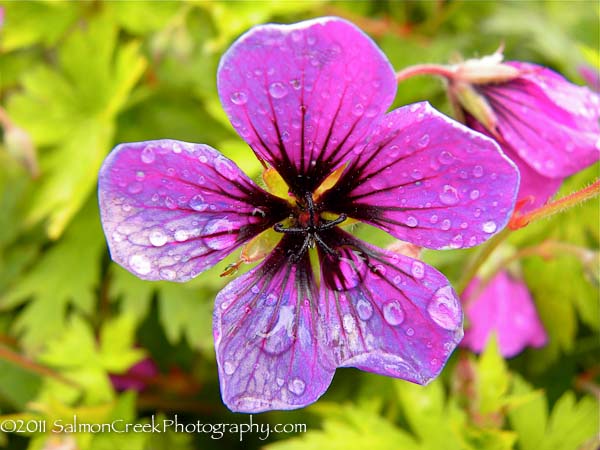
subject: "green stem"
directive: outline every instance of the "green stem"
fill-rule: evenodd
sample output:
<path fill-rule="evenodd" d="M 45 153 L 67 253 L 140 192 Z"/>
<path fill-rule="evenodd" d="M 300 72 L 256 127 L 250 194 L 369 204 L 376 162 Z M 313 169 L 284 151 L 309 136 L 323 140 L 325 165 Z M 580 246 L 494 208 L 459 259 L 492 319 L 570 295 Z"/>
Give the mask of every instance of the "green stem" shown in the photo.
<path fill-rule="evenodd" d="M 503 230 L 494 236 L 483 245 L 479 249 L 475 256 L 471 261 L 463 273 L 463 275 L 457 284 L 456 289 L 459 295 L 462 295 L 466 287 L 473 278 L 475 277 L 481 266 L 498 246 L 510 235 L 511 231 L 509 228 L 504 228 Z"/>

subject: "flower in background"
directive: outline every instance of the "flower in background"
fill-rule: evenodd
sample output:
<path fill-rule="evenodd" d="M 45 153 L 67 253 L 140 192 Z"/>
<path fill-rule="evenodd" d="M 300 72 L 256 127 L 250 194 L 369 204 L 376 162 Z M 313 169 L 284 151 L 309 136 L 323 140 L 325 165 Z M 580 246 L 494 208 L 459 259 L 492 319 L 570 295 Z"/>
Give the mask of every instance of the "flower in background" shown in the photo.
<path fill-rule="evenodd" d="M 469 127 L 495 138 L 505 152 L 517 165 L 522 175 L 518 202 L 522 204 L 522 210 L 532 209 L 543 205 L 556 193 L 563 179 L 600 160 L 600 100 L 597 94 L 585 87 L 574 85 L 552 70 L 535 64 L 520 62 L 502 62 L 502 53 L 498 53 L 478 60 L 470 60 L 453 66 L 445 74 L 448 81 L 448 91 L 451 102 Z"/>
<path fill-rule="evenodd" d="M 352 218 L 382 228 L 398 239 L 434 249 L 467 247 L 480 244 L 505 226 L 513 209 L 519 177 L 516 169 L 492 140 L 444 116 L 423 102 L 385 113 L 395 99 L 396 83 L 391 65 L 374 43 L 352 24 L 334 17 L 293 24 L 257 26 L 237 40 L 222 58 L 218 72 L 218 94 L 232 125 L 263 162 L 280 175 L 288 188 L 279 197 L 260 188 L 231 161 L 207 145 L 165 140 L 120 144 L 107 158 L 99 174 L 99 200 L 103 226 L 113 260 L 143 279 L 185 281 L 208 269 L 240 246 L 259 248 L 272 238 L 273 246 L 256 252 L 265 258 L 257 267 L 227 285 L 217 296 L 214 313 L 214 338 L 223 400 L 231 410 L 247 412 L 299 408 L 317 400 L 329 386 L 336 367 L 349 366 L 422 384 L 437 376 L 463 335 L 460 302 L 444 275 L 419 260 L 371 246 L 339 228 Z M 308 251 L 316 247 L 321 276 L 315 276 Z"/>
<path fill-rule="evenodd" d="M 117 391 L 134 390 L 140 392 L 146 389 L 149 384 L 159 373 L 158 368 L 152 359 L 146 358 L 133 365 L 125 374 L 110 374 L 110 379 L 113 386 Z"/>
<path fill-rule="evenodd" d="M 541 347 L 547 343 L 547 335 L 540 320 L 530 293 L 525 283 L 520 279 L 515 278 L 507 271 L 503 270 L 496 274 L 486 285 L 481 288 L 481 279 L 477 277 L 467 286 L 462 298 L 468 325 L 466 329 L 464 338 L 460 345 L 478 353 L 484 351 L 491 333 L 496 333 L 501 354 L 508 358 L 518 355 L 526 346 Z"/>
<path fill-rule="evenodd" d="M 600 69 L 587 65 L 582 65 L 578 67 L 578 71 L 579 75 L 583 78 L 589 87 L 596 92 L 600 92 Z"/>

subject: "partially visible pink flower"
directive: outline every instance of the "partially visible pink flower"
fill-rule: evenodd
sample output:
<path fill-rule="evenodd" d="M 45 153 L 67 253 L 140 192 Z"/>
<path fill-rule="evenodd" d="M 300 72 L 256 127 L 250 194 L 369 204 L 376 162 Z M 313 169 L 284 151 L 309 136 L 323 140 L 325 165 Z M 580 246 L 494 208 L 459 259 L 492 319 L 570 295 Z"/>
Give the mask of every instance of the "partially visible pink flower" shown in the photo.
<path fill-rule="evenodd" d="M 596 92 L 600 92 L 600 69 L 596 68 L 586 65 L 582 65 L 578 67 L 578 71 L 579 75 L 583 78 L 589 87 Z"/>
<path fill-rule="evenodd" d="M 140 392 L 146 389 L 150 380 L 158 375 L 159 371 L 155 363 L 149 358 L 145 358 L 131 367 L 125 374 L 112 374 L 109 376 L 114 388 L 118 391 L 132 390 Z"/>
<path fill-rule="evenodd" d="M 506 155 L 516 163 L 521 173 L 521 185 L 518 201 L 528 203 L 524 209 L 530 209 L 544 205 L 557 191 L 563 179 L 600 160 L 600 100 L 598 95 L 587 88 L 572 84 L 556 72 L 535 64 L 520 62 L 501 62 L 501 53 L 478 60 L 472 60 L 455 66 L 447 72 L 450 99 L 464 117 L 467 125 L 471 128 L 493 137 L 499 142 Z"/>
<path fill-rule="evenodd" d="M 505 357 L 513 357 L 520 353 L 526 346 L 537 347 L 545 346 L 547 339 L 547 335 L 539 318 L 528 288 L 522 280 L 513 278 L 507 271 L 501 271 L 478 293 L 481 280 L 477 277 L 468 285 L 462 297 L 465 312 L 469 325 L 465 332 L 464 338 L 460 345 L 478 353 L 482 352 L 486 345 L 492 332 L 496 333 L 501 354 Z"/>

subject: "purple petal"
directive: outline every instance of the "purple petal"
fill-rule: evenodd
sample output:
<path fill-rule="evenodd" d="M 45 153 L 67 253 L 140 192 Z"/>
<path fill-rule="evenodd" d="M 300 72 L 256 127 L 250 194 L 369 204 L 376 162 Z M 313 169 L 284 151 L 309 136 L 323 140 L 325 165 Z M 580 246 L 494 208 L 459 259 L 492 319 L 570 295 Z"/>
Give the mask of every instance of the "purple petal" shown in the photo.
<path fill-rule="evenodd" d="M 479 87 L 497 115 L 497 127 L 502 139 L 514 149 L 520 157 L 542 175 L 553 178 L 570 176 L 600 159 L 600 97 L 587 88 L 574 85 L 558 74 L 546 68 L 532 64 L 515 62 L 506 63 L 525 71 L 522 76 L 506 83 L 484 85 Z"/>
<path fill-rule="evenodd" d="M 479 353 L 484 349 L 491 333 L 496 332 L 501 354 L 506 357 L 512 357 L 518 354 L 527 346 L 540 347 L 547 343 L 547 335 L 539 318 L 529 291 L 523 281 L 512 278 L 506 271 L 497 274 L 487 285 L 476 298 L 470 298 L 476 294 L 481 282 L 477 277 L 469 284 L 462 298 L 469 304 L 466 308 L 466 315 L 470 324 L 465 333 L 465 337 L 461 345 Z"/>
<path fill-rule="evenodd" d="M 219 294 L 216 300 L 213 326 L 216 352 L 223 400 L 232 411 L 257 412 L 274 409 L 297 409 L 315 401 L 325 392 L 331 381 L 335 368 L 328 357 L 329 351 L 323 345 L 325 332 L 323 322 L 317 311 L 317 294 L 308 255 L 295 264 L 290 263 L 286 252 L 298 250 L 303 241 L 286 234 L 280 244 L 262 264 L 229 284 Z"/>
<path fill-rule="evenodd" d="M 332 230 L 327 242 L 337 242 L 336 247 L 342 258 L 321 254 L 322 281 L 320 293 L 322 314 L 326 316 L 327 344 L 333 349 L 336 365 L 356 367 L 363 370 L 400 378 L 424 385 L 438 375 L 450 355 L 463 336 L 461 305 L 448 281 L 440 272 L 420 261 L 392 252 L 379 249 L 358 240 L 340 230 Z"/>
<path fill-rule="evenodd" d="M 500 146 L 505 153 L 515 164 L 519 170 L 520 174 L 520 181 L 517 199 L 517 204 L 527 201 L 519 207 L 519 212 L 526 212 L 545 205 L 554 195 L 558 190 L 562 182 L 562 178 L 550 178 L 540 174 L 519 156 L 517 152 L 510 147 L 510 145 L 504 143 Z M 466 117 L 468 125 L 473 129 L 484 134 L 489 134 L 485 128 L 471 116 L 467 114 Z"/>
<path fill-rule="evenodd" d="M 439 249 L 446 247 L 456 248 L 479 245 L 506 225 L 513 208 L 518 186 L 519 175 L 514 165 L 501 151 L 494 141 L 448 118 L 424 102 L 404 107 L 392 112 L 385 117 L 374 132 L 368 145 L 356 160 L 352 162 L 334 188 L 326 192 L 323 200 L 332 211 L 348 215 L 380 227 L 400 239 L 420 246 Z"/>
<path fill-rule="evenodd" d="M 335 18 L 323 18 L 290 25 L 268 25 L 256 27 L 237 40 L 222 58 L 218 74 L 218 88 L 221 101 L 235 129 L 249 144 L 260 158 L 272 165 L 284 178 L 293 192 L 302 195 L 307 190 L 314 190 L 335 167 L 346 159 L 352 149 L 358 149 L 371 124 L 382 116 L 394 99 L 396 88 L 393 70 L 386 57 L 366 35 L 351 23 Z"/>
<path fill-rule="evenodd" d="M 118 145 L 105 160 L 99 176 L 99 200 L 102 223 L 113 260 L 142 279 L 185 281 L 210 267 L 246 241 L 287 215 L 285 203 L 262 190 L 243 174 L 234 163 L 209 146 L 169 140 L 160 140 Z"/>

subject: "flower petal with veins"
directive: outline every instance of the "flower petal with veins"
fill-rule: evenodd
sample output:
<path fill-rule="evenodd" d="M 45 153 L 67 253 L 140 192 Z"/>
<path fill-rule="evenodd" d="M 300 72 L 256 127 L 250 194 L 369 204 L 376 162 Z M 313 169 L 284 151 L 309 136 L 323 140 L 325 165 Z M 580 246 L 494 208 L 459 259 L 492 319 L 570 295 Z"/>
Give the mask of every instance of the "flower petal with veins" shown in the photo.
<path fill-rule="evenodd" d="M 347 214 L 352 217 L 380 227 L 401 240 L 433 249 L 469 247 L 480 244 L 505 226 L 514 204 L 519 177 L 514 165 L 501 151 L 494 141 L 461 125 L 438 112 L 427 103 L 423 102 L 400 108 L 388 114 L 379 124 L 371 136 L 368 144 L 358 158 L 352 161 L 336 185 L 324 194 L 323 202 L 334 212 Z"/>
<path fill-rule="evenodd" d="M 298 193 L 305 189 L 313 190 L 341 163 L 345 162 L 350 152 L 359 150 L 370 126 L 382 116 L 392 103 L 396 90 L 394 72 L 386 57 L 373 42 L 353 24 L 337 18 L 322 18 L 291 25 L 266 25 L 251 30 L 236 41 L 222 58 L 218 73 L 218 89 L 222 104 L 234 127 L 260 158 L 272 165 L 282 176 L 293 192 Z"/>
<path fill-rule="evenodd" d="M 325 317 L 327 336 L 327 346 L 332 349 L 336 365 L 357 368 L 381 374 L 405 379 L 420 384 L 426 384 L 439 374 L 446 361 L 463 336 L 460 302 L 448 281 L 441 273 L 420 261 L 392 252 L 380 249 L 360 241 L 340 230 L 332 230 L 328 241 L 337 243 L 337 251 L 348 251 L 356 255 L 355 260 L 363 260 L 354 273 L 342 266 L 342 260 L 320 253 L 323 282 L 320 289 L 320 311 Z M 361 283 L 330 283 L 332 273 L 339 274 L 336 280 L 346 277 L 352 280 L 360 277 Z"/>
<path fill-rule="evenodd" d="M 288 251 L 297 251 L 302 245 L 302 240 L 290 235 L 284 237 L 281 243 L 262 264 L 229 284 L 218 294 L 215 305 L 213 326 L 216 352 L 223 400 L 232 411 L 257 412 L 273 409 L 296 409 L 313 402 L 325 392 L 333 377 L 335 367 L 328 356 L 331 351 L 325 342 L 324 324 L 317 308 L 317 292 L 308 255 L 295 264 L 290 264 L 287 255 Z"/>
<path fill-rule="evenodd" d="M 212 266 L 242 244 L 287 215 L 286 203 L 259 188 L 231 161 L 209 146 L 170 140 L 160 140 L 118 145 L 105 160 L 99 175 L 99 199 L 102 222 L 113 260 L 143 279 L 156 280 L 186 281 Z"/>

